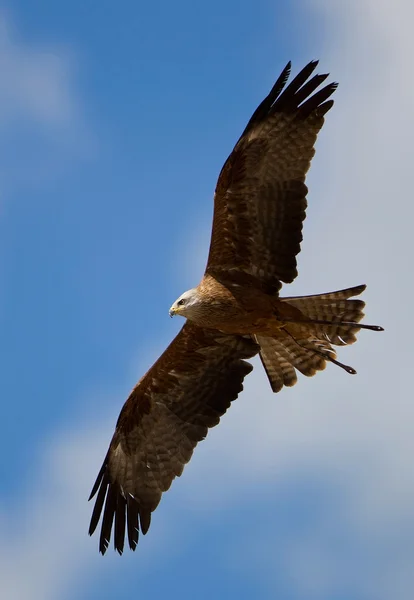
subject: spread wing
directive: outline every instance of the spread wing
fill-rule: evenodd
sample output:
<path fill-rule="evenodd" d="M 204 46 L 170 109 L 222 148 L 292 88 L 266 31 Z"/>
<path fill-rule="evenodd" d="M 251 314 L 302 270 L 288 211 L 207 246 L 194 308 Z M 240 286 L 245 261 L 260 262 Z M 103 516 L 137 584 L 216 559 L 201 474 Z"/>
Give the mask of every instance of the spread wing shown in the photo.
<path fill-rule="evenodd" d="M 114 547 L 121 554 L 123 550 L 126 531 L 130 548 L 134 550 L 138 541 L 139 529 L 145 534 L 149 528 L 152 511 L 156 508 L 164 491 L 168 490 L 174 478 L 181 475 L 185 464 L 189 461 L 197 443 L 206 437 L 209 428 L 218 424 L 220 419 L 243 388 L 243 379 L 252 369 L 252 365 L 243 359 L 253 357 L 260 348 L 249 338 L 225 335 L 212 330 L 204 330 L 186 322 L 181 331 L 154 365 L 132 391 L 121 411 L 109 449 L 92 491 L 91 498 L 97 493 L 89 533 L 94 532 L 103 513 L 99 548 L 103 555 L 109 544 L 112 528 L 114 523 Z"/>
<path fill-rule="evenodd" d="M 286 67 L 268 95 L 254 113 L 238 142 L 223 167 L 219 177 L 215 193 L 212 236 L 206 272 L 215 276 L 242 281 L 251 278 L 258 280 L 262 288 L 269 293 L 275 293 L 281 288 L 281 282 L 291 283 L 297 275 L 296 260 L 302 238 L 302 224 L 305 217 L 307 188 L 304 182 L 313 155 L 316 138 L 324 122 L 324 116 L 334 103 L 328 99 L 338 84 L 332 83 L 315 92 L 328 75 L 316 75 L 309 79 L 318 62 L 313 60 L 285 87 L 290 71 L 290 62 Z"/>

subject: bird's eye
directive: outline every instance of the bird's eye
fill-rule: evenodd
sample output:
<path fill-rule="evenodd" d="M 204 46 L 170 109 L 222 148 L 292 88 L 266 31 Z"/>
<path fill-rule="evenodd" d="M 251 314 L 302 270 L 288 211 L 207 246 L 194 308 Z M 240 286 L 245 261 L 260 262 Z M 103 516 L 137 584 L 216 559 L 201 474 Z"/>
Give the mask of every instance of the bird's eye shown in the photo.
<path fill-rule="evenodd" d="M 180 299 L 177 303 L 178 306 L 180 306 L 184 305 L 185 301 L 184 299 Z"/>

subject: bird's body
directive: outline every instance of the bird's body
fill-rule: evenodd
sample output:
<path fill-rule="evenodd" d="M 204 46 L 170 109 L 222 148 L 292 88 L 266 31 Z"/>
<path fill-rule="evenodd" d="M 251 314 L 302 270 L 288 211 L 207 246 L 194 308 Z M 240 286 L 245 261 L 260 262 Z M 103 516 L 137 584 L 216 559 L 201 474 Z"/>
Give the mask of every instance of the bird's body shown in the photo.
<path fill-rule="evenodd" d="M 240 335 L 247 335 L 262 331 L 265 326 L 267 330 L 272 320 L 276 327 L 275 308 L 278 299 L 274 299 L 257 288 L 243 286 L 230 282 L 220 281 L 208 274 L 202 281 L 198 287 L 194 289 L 195 302 L 189 307 L 184 306 L 183 310 L 171 309 L 171 314 L 182 314 L 198 326 L 218 330 L 224 333 Z"/>
<path fill-rule="evenodd" d="M 264 335 L 268 336 L 277 335 L 280 328 L 284 327 L 287 319 L 299 319 L 303 318 L 301 311 L 277 296 L 273 296 L 266 293 L 258 287 L 242 285 L 229 281 L 221 281 L 208 274 L 202 281 L 198 287 L 194 289 L 189 297 L 194 300 L 190 306 L 173 306 L 170 310 L 170 315 L 181 314 L 197 326 L 217 330 L 223 333 L 238 335 Z"/>
<path fill-rule="evenodd" d="M 115 548 L 122 554 L 126 533 L 131 548 L 135 550 L 140 529 L 144 534 L 148 530 L 152 513 L 175 477 L 181 474 L 196 445 L 219 420 L 243 388 L 243 379 L 253 368 L 245 359 L 259 354 L 273 392 L 297 383 L 297 371 L 310 377 L 331 362 L 354 374 L 354 369 L 338 362 L 333 347 L 354 343 L 361 328 L 380 331 L 380 327 L 361 324 L 364 302 L 353 298 L 363 292 L 365 285 L 313 296 L 278 297 L 282 283 L 291 283 L 297 275 L 296 260 L 302 238 L 302 226 L 307 205 L 305 177 L 313 156 L 316 137 L 333 102 L 329 99 L 337 84 L 329 84 L 317 91 L 327 75 L 312 75 L 317 63 L 312 61 L 285 87 L 291 66 L 285 68 L 269 94 L 256 110 L 220 173 L 215 193 L 212 235 L 206 271 L 199 285 L 181 295 L 170 309 L 170 315 L 182 315 L 188 320 L 172 343 L 134 388 L 121 411 L 109 449 L 91 494 L 97 495 L 89 532 L 95 531 L 102 513 L 100 552 L 106 552 L 113 526 Z"/>

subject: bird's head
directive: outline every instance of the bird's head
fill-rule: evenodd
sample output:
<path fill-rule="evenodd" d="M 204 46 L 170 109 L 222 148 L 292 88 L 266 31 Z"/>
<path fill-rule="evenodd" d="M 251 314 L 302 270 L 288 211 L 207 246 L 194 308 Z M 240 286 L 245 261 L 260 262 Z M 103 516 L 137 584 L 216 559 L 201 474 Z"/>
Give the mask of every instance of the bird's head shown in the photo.
<path fill-rule="evenodd" d="M 178 315 L 191 319 L 197 311 L 201 300 L 197 288 L 194 288 L 185 292 L 174 302 L 169 311 L 170 318 L 171 317 Z"/>

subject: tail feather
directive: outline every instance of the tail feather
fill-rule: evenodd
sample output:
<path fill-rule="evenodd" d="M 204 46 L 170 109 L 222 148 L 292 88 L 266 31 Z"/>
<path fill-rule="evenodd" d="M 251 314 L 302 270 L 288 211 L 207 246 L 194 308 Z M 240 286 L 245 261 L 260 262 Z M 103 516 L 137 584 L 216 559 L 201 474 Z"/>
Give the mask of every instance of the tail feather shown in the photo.
<path fill-rule="evenodd" d="M 357 324 L 364 316 L 363 309 L 365 304 L 362 300 L 349 299 L 363 292 L 366 286 L 362 285 L 356 287 L 320 295 L 284 298 L 280 300 L 289 304 L 299 311 L 300 318 L 292 322 L 288 322 L 272 337 L 256 335 L 256 340 L 260 347 L 260 357 L 273 391 L 278 392 L 284 386 L 293 386 L 297 380 L 296 370 L 307 376 L 312 376 L 318 371 L 325 369 L 327 362 L 332 362 L 341 367 L 350 373 L 355 373 L 354 369 L 337 361 L 335 351 L 331 345 L 341 346 L 354 343 L 360 328 Z"/>
<path fill-rule="evenodd" d="M 267 375 L 273 392 L 277 392 L 281 390 L 283 386 L 292 387 L 297 381 L 297 377 L 295 369 L 291 362 L 290 357 L 286 358 L 286 352 L 282 344 L 277 339 L 260 336 L 255 336 L 257 342 L 260 346 L 260 356 L 262 363 Z"/>
<path fill-rule="evenodd" d="M 260 347 L 260 357 L 272 388 L 273 392 L 277 392 L 281 390 L 283 386 L 293 386 L 297 381 L 296 370 L 307 376 L 313 376 L 317 371 L 325 369 L 326 361 L 321 355 L 315 352 L 309 352 L 308 348 L 302 346 L 299 339 L 297 344 L 285 331 L 281 330 L 279 336 L 275 338 L 260 336 L 256 336 L 256 340 Z"/>
<path fill-rule="evenodd" d="M 360 285 L 333 292 L 321 294 L 302 296 L 287 297 L 283 299 L 290 302 L 295 301 L 299 301 L 303 300 L 308 301 L 315 300 L 316 304 L 320 301 L 329 300 L 347 300 L 352 297 L 357 296 L 364 292 L 366 288 L 365 284 Z"/>
<path fill-rule="evenodd" d="M 332 322 L 332 325 L 313 323 L 307 323 L 303 325 L 295 325 L 305 337 L 311 331 L 319 339 L 326 340 L 335 345 L 341 346 L 351 344 L 356 341 L 356 334 L 360 331 L 359 327 L 347 325 L 340 325 L 344 322 L 359 323 L 364 316 L 363 310 L 365 306 L 365 302 L 348 298 L 361 294 L 365 289 L 366 285 L 361 285 L 355 287 L 325 294 L 309 296 L 283 298 L 283 302 L 286 302 L 300 310 L 303 315 L 309 320 L 326 321 Z"/>

